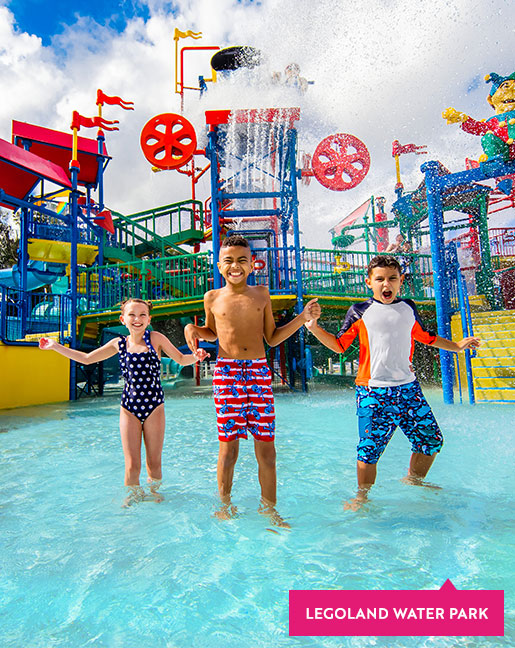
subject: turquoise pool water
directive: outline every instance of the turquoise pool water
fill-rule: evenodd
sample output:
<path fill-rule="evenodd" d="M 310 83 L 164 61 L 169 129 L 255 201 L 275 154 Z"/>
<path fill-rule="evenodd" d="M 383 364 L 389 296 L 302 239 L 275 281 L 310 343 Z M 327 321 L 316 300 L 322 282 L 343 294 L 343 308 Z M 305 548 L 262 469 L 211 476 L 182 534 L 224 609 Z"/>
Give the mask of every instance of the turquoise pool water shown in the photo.
<path fill-rule="evenodd" d="M 167 437 L 164 445 L 164 503 L 147 502 L 122 510 L 123 458 L 118 435 L 118 401 L 116 397 L 0 412 L 1 477 L 0 482 L 0 634 L 2 647 L 44 648 L 57 647 L 182 648 L 369 647 L 487 647 L 512 645 L 515 640 L 513 522 L 513 425 L 515 406 L 444 406 L 439 392 L 426 391 L 447 440 L 430 473 L 430 481 L 442 487 L 440 491 L 401 484 L 410 453 L 408 442 L 398 430 L 380 463 L 378 481 L 368 506 L 358 512 L 343 512 L 342 501 L 354 494 L 356 429 L 353 391 L 323 390 L 307 395 L 277 394 L 279 511 L 292 524 L 292 531 L 270 532 L 267 520 L 257 513 L 258 485 L 252 442 L 242 442 L 233 492 L 240 516 L 228 522 L 215 520 L 217 444 L 212 401 L 209 396 L 187 396 L 178 391 L 167 393 Z M 458 589 L 505 589 L 505 638 L 288 637 L 288 589 L 438 589 L 448 577 Z"/>

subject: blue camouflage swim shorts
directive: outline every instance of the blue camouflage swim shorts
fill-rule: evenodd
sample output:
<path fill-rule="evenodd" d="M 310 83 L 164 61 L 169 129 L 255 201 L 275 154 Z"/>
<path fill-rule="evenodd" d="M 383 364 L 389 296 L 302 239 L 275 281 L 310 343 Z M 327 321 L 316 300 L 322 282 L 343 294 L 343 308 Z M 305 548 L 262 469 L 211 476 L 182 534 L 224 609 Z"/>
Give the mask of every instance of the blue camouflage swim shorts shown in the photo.
<path fill-rule="evenodd" d="M 378 387 L 356 386 L 357 413 L 360 439 L 357 448 L 357 457 L 359 461 L 370 464 L 376 463 L 385 449 L 398 425 L 412 445 L 411 452 L 424 454 L 429 456 L 440 451 L 443 444 L 443 437 L 431 409 L 422 392 L 418 380 L 410 383 L 391 387 Z"/>

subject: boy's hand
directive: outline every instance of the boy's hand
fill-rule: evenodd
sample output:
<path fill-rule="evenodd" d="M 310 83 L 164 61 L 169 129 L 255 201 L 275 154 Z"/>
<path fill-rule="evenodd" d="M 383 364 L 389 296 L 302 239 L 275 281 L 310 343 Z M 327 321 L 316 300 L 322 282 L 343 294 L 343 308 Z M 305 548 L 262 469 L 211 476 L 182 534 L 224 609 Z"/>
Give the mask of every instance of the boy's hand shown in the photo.
<path fill-rule="evenodd" d="M 190 324 L 187 324 L 184 330 L 184 334 L 187 345 L 194 355 L 198 350 L 195 343 L 196 341 L 201 339 L 194 325 Z"/>
<path fill-rule="evenodd" d="M 318 303 L 318 299 L 316 298 L 309 301 L 303 309 L 302 314 L 305 324 L 311 320 L 316 320 L 320 317 L 321 313 L 321 308 Z"/>
<path fill-rule="evenodd" d="M 471 348 L 478 348 L 480 345 L 480 339 L 475 337 L 467 337 L 456 343 L 460 350 L 461 351 Z"/>
<path fill-rule="evenodd" d="M 305 322 L 305 327 L 309 330 L 311 331 L 316 325 L 318 320 L 312 319 Z"/>
<path fill-rule="evenodd" d="M 55 347 L 56 343 L 54 339 L 42 337 L 39 341 L 39 348 L 43 350 L 51 350 Z"/>

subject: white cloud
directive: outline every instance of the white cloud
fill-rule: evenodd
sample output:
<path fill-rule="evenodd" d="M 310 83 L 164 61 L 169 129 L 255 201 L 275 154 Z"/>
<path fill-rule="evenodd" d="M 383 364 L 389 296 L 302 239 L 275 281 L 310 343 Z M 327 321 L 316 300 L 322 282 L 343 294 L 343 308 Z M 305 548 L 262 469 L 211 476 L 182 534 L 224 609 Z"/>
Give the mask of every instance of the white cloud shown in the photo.
<path fill-rule="evenodd" d="M 4 98 L 0 106 L 0 137 L 10 139 L 10 119 L 15 118 L 67 131 L 73 108 L 85 115 L 96 115 L 95 98 L 97 88 L 135 102 L 134 113 L 107 106 L 103 115 L 120 120 L 120 131 L 107 134 L 107 147 L 113 158 L 106 175 L 106 200 L 111 207 L 126 214 L 189 197 L 189 179 L 172 171 L 153 175 L 139 148 L 139 132 L 149 117 L 162 112 L 179 112 L 179 98 L 173 93 L 174 55 L 173 28 L 203 31 L 202 41 L 182 40 L 181 45 L 220 45 L 249 44 L 261 48 L 267 56 L 269 71 L 281 71 L 292 61 L 298 62 L 305 77 L 315 81 L 304 98 L 283 88 L 248 88 L 217 84 L 200 103 L 196 93 L 187 92 L 185 114 L 202 132 L 206 107 L 245 107 L 301 104 L 302 114 L 299 130 L 299 148 L 312 153 L 318 142 L 331 133 L 351 132 L 364 141 L 372 157 L 371 170 L 362 184 L 348 192 L 336 193 L 323 189 L 315 180 L 299 189 L 301 224 L 307 246 L 329 246 L 328 228 L 372 194 L 386 196 L 388 207 L 394 199 L 395 173 L 390 144 L 394 139 L 428 145 L 428 159 L 439 159 L 453 171 L 463 169 L 465 156 L 476 157 L 481 153 L 479 138 L 466 134 L 455 126 L 447 126 L 440 114 L 449 104 L 478 118 L 492 115 L 486 100 L 488 89 L 482 78 L 487 72 L 512 73 L 514 8 L 512 0 L 439 0 L 367 2 L 363 0 L 265 0 L 257 3 L 232 0 L 159 2 L 148 2 L 152 18 L 131 20 L 121 35 L 83 16 L 52 41 L 52 47 L 43 47 L 40 37 L 19 32 L 9 9 L 0 5 L 0 84 Z M 427 157 L 408 155 L 401 157 L 402 177 L 407 190 L 415 187 L 423 179 L 418 167 Z M 208 75 L 210 54 L 187 54 L 187 82 L 195 82 L 198 74 Z M 199 192 L 209 193 L 207 176 L 199 184 Z"/>

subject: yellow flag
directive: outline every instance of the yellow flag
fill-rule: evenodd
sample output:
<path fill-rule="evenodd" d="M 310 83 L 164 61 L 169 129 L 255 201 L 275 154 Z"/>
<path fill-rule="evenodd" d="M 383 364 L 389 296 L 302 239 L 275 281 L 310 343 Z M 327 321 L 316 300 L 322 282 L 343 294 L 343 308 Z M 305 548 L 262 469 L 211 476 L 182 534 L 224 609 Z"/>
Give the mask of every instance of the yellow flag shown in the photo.
<path fill-rule="evenodd" d="M 201 38 L 202 34 L 202 32 L 194 32 L 191 30 L 189 30 L 185 32 L 180 31 L 178 28 L 175 28 L 173 40 L 179 40 L 179 38 L 183 38 L 190 37 L 197 39 Z"/>

